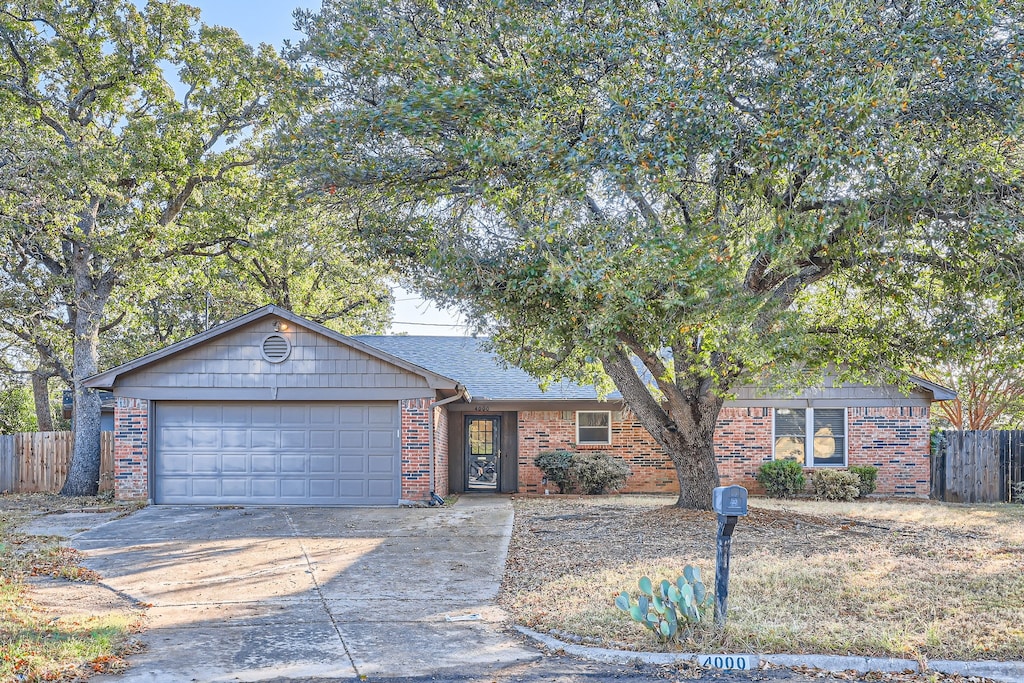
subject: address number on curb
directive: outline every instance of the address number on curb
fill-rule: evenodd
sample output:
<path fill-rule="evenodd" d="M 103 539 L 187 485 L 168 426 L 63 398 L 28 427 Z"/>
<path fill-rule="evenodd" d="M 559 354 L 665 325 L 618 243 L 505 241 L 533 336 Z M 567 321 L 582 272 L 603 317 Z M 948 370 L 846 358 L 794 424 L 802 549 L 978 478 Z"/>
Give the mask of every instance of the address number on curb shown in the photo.
<path fill-rule="evenodd" d="M 758 668 L 759 664 L 759 657 L 751 655 L 698 655 L 695 659 L 699 666 L 707 668 L 713 668 L 727 670 L 754 670 Z"/>

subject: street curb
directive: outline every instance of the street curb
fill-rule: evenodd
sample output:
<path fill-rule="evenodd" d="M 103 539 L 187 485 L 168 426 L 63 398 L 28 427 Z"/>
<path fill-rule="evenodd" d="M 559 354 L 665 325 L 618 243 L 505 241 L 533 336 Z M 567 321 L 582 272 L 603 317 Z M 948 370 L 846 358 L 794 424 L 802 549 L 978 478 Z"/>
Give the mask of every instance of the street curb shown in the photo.
<path fill-rule="evenodd" d="M 929 671 L 951 674 L 985 677 L 1003 683 L 1021 683 L 1024 679 L 1024 662 L 932 660 L 923 668 L 918 660 L 890 658 L 858 657 L 854 656 L 765 654 L 756 656 L 762 661 L 785 667 L 807 667 L 837 672 L 854 670 L 859 673 L 912 671 L 918 673 Z M 560 650 L 570 655 L 606 663 L 623 664 L 638 660 L 650 664 L 661 665 L 688 662 L 699 656 L 699 653 L 657 653 L 620 650 L 579 645 L 565 642 L 520 625 L 513 625 L 516 631 L 552 650 Z"/>

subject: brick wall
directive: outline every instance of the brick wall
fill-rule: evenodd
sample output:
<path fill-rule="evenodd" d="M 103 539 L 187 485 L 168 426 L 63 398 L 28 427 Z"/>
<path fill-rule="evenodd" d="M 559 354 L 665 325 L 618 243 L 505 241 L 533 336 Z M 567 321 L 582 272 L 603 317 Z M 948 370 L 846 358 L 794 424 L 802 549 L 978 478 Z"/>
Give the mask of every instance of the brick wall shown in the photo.
<path fill-rule="evenodd" d="M 542 472 L 532 464 L 538 453 L 545 450 L 602 450 L 626 460 L 633 472 L 623 492 L 678 492 L 674 468 L 662 450 L 630 413 L 613 413 L 611 446 L 575 446 L 575 412 L 524 411 L 519 413 L 519 466 L 520 492 L 543 492 Z M 848 409 L 848 465 L 873 465 L 879 468 L 878 489 L 880 493 L 927 496 L 929 488 L 929 426 L 928 407 L 852 408 Z M 764 492 L 755 479 L 759 466 L 772 459 L 772 409 L 726 407 L 721 410 L 716 432 L 716 453 L 722 485 L 739 484 L 756 493 Z M 805 468 L 808 478 L 814 469 Z"/>
<path fill-rule="evenodd" d="M 118 396 L 116 400 L 114 419 L 114 492 L 116 500 L 147 500 L 149 496 L 149 400 Z"/>
<path fill-rule="evenodd" d="M 434 409 L 435 463 L 435 492 L 442 497 L 449 495 L 448 486 L 449 482 L 448 475 L 449 460 L 448 455 L 449 427 L 449 415 L 447 409 L 442 406 Z"/>
<path fill-rule="evenodd" d="M 930 485 L 929 439 L 930 435 L 929 408 L 913 407 L 848 408 L 849 448 L 849 465 L 872 465 L 879 468 L 878 479 L 878 493 L 928 496 Z"/>
<path fill-rule="evenodd" d="M 612 413 L 612 445 L 575 445 L 576 438 L 575 411 L 523 411 L 518 414 L 518 450 L 519 488 L 521 492 L 541 493 L 545 490 L 542 482 L 543 474 L 532 462 L 541 451 L 561 449 L 603 451 L 626 460 L 633 472 L 623 492 L 678 492 L 674 468 L 648 432 L 628 413 Z M 557 486 L 551 486 L 552 493 L 557 492 Z"/>
<path fill-rule="evenodd" d="M 400 499 L 404 501 L 427 501 L 430 497 L 429 464 L 430 458 L 429 437 L 430 403 L 429 399 L 401 400 L 401 488 Z"/>

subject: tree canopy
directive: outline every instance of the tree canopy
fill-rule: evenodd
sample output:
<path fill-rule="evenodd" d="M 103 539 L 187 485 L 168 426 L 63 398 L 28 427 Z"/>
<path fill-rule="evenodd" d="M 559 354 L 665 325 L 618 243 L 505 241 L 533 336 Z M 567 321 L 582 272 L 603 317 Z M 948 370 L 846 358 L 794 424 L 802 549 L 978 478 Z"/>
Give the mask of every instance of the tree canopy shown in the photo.
<path fill-rule="evenodd" d="M 1004 329 L 1019 325 L 1022 254 L 1024 7 L 1018 0 L 949 1 L 821 0 L 800 3 L 754 0 L 548 2 L 415 0 L 385 5 L 367 0 L 326 0 L 321 11 L 299 13 L 304 39 L 296 56 L 319 67 L 333 105 L 312 115 L 295 145 L 314 186 L 357 192 L 372 207 L 359 220 L 362 234 L 432 296 L 461 308 L 506 358 L 540 376 L 609 377 L 638 418 L 673 459 L 680 482 L 680 505 L 707 508 L 717 479 L 712 440 L 721 404 L 736 384 L 833 366 L 845 373 L 897 374 L 917 357 L 976 340 L 980 323 L 968 321 L 971 299 L 982 291 L 1001 303 L 994 320 Z"/>
<path fill-rule="evenodd" d="M 307 99 L 297 71 L 282 60 L 270 46 L 250 47 L 233 30 L 201 24 L 195 8 L 169 1 L 153 0 L 141 8 L 126 0 L 103 2 L 25 0 L 5 4 L 0 13 L 0 228 L 4 296 L 12 330 L 39 354 L 44 373 L 70 378 L 75 386 L 75 450 L 64 493 L 94 494 L 99 478 L 99 398 L 79 383 L 97 370 L 100 331 L 118 322 L 106 315 L 109 301 L 119 287 L 139 288 L 146 267 L 190 255 L 217 255 L 242 237 L 216 218 L 216 207 L 206 201 L 215 194 L 242 193 L 238 175 L 258 163 L 255 142 L 274 128 L 283 112 L 299 109 Z"/>

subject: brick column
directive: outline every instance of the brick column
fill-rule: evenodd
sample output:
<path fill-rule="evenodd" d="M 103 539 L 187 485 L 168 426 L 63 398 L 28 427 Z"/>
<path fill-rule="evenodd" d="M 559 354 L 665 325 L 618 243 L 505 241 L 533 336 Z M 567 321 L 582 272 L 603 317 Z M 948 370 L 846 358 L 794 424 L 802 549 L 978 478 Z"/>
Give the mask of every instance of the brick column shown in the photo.
<path fill-rule="evenodd" d="M 114 432 L 114 491 L 116 500 L 147 500 L 149 496 L 149 400 L 129 397 L 117 397 L 115 409 Z"/>

